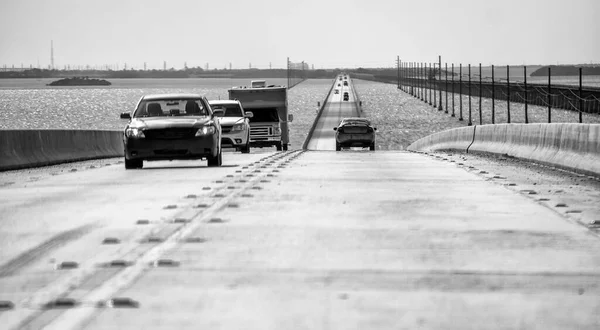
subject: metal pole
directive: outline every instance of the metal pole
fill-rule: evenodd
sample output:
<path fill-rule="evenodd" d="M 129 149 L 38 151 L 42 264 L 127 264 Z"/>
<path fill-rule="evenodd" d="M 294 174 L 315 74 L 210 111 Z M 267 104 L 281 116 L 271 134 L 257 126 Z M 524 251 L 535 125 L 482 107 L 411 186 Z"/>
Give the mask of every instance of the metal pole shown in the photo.
<path fill-rule="evenodd" d="M 444 110 L 443 106 L 442 105 L 442 94 L 441 87 L 440 85 L 439 92 L 439 105 L 438 110 L 440 111 Z M 441 56 L 440 54 L 438 58 L 439 70 L 439 76 L 438 83 L 442 82 L 441 81 Z"/>
<path fill-rule="evenodd" d="M 527 80 L 527 73 L 526 66 L 524 66 L 524 89 L 525 99 L 524 97 L 525 103 L 525 108 L 524 106 L 525 114 L 524 112 L 525 118 L 525 123 L 528 124 L 528 99 Z"/>
<path fill-rule="evenodd" d="M 492 124 L 495 124 L 495 90 L 494 65 L 492 65 Z"/>
<path fill-rule="evenodd" d="M 472 126 L 472 108 L 471 91 L 472 93 L 471 86 L 471 64 L 469 64 L 468 67 L 468 95 L 469 113 L 469 117 L 468 126 Z"/>
<path fill-rule="evenodd" d="M 398 81 L 397 85 L 397 89 L 400 89 L 400 63 L 399 54 L 397 57 L 397 81 Z"/>
<path fill-rule="evenodd" d="M 511 123 L 510 104 L 510 68 L 508 64 L 507 67 L 507 109 L 507 123 Z"/>
<path fill-rule="evenodd" d="M 462 64 L 459 64 L 459 121 L 463 121 L 462 96 Z"/>
<path fill-rule="evenodd" d="M 421 82 L 422 86 L 423 100 L 426 104 L 427 102 L 427 96 L 426 87 L 425 83 L 426 83 L 425 79 L 426 73 L 426 63 L 422 63 Z"/>
<path fill-rule="evenodd" d="M 551 69 L 552 68 L 548 67 L 548 123 L 551 123 L 551 110 L 552 106 L 551 89 Z"/>
<path fill-rule="evenodd" d="M 437 108 L 437 81 L 435 81 L 435 64 L 433 64 L 433 71 L 429 73 L 432 78 L 433 84 L 433 107 L 436 108 Z"/>
<path fill-rule="evenodd" d="M 579 68 L 579 123 L 582 123 L 583 102 L 582 93 L 582 68 Z"/>
<path fill-rule="evenodd" d="M 451 64 L 452 72 L 452 112 L 451 117 L 455 117 L 455 90 L 454 75 L 455 77 L 454 70 L 454 63 Z"/>
<path fill-rule="evenodd" d="M 448 78 L 448 70 L 447 61 L 445 64 L 445 105 L 446 103 L 445 109 L 445 113 L 448 113 Z"/>
<path fill-rule="evenodd" d="M 429 72 L 426 72 L 426 80 L 428 88 L 429 98 L 428 104 L 431 105 L 432 105 L 432 92 L 431 85 L 429 79 L 430 74 L 431 76 L 431 63 L 429 63 Z M 427 70 L 427 67 L 426 68 Z"/>
<path fill-rule="evenodd" d="M 482 124 L 482 72 L 481 63 L 479 63 L 479 122 L 481 126 Z"/>

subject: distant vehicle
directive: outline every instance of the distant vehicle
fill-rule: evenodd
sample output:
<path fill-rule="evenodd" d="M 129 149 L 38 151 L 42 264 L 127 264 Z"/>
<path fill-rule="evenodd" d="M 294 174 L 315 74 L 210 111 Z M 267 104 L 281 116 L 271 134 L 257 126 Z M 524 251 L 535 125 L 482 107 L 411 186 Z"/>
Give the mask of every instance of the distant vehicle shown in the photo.
<path fill-rule="evenodd" d="M 348 92 L 344 92 L 343 97 L 343 101 L 349 101 L 349 96 Z"/>
<path fill-rule="evenodd" d="M 341 84 L 338 83 L 337 87 L 341 87 Z"/>
<path fill-rule="evenodd" d="M 334 94 L 339 94 L 339 89 L 335 89 L 334 92 Z"/>
<path fill-rule="evenodd" d="M 183 159 L 206 159 L 209 166 L 222 166 L 221 127 L 217 117 L 224 115 L 223 111 L 213 111 L 205 97 L 194 94 L 165 94 L 161 95 L 146 95 L 140 99 L 133 114 L 127 112 L 121 113 L 120 118 L 130 120 L 124 131 L 125 169 L 143 168 L 143 161 Z"/>
<path fill-rule="evenodd" d="M 344 86 L 348 86 L 348 81 L 344 81 Z"/>
<path fill-rule="evenodd" d="M 239 100 L 245 110 L 252 111 L 253 116 L 250 120 L 250 147 L 266 147 L 275 146 L 278 151 L 284 150 L 288 150 L 289 138 L 289 134 L 288 123 L 293 121 L 293 115 L 288 114 L 287 89 L 285 86 L 266 85 L 266 81 L 251 81 L 251 88 L 243 87 L 234 87 L 228 90 L 230 100 Z"/>
<path fill-rule="evenodd" d="M 336 140 L 336 151 L 340 151 L 342 148 L 357 147 L 369 147 L 370 150 L 375 150 L 375 132 L 378 128 L 373 127 L 368 119 L 355 117 L 357 118 L 344 118 L 337 127 L 332 128 L 336 132 L 335 136 Z"/>
<path fill-rule="evenodd" d="M 219 121 L 222 129 L 221 144 L 223 148 L 234 148 L 242 153 L 250 153 L 250 125 L 249 118 L 253 117 L 253 112 L 245 112 L 241 104 L 238 100 L 210 100 L 209 103 L 213 110 L 222 110 L 225 114 Z"/>

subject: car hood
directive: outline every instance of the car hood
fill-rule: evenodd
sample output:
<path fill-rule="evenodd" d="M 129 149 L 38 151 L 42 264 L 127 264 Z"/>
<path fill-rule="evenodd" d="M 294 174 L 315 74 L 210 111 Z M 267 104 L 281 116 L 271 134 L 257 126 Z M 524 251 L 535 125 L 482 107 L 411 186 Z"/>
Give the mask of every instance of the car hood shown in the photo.
<path fill-rule="evenodd" d="M 224 117 L 220 118 L 220 124 L 223 125 L 228 125 L 226 126 L 243 123 L 244 119 L 243 117 Z"/>
<path fill-rule="evenodd" d="M 131 122 L 129 126 L 134 127 L 149 129 L 159 129 L 177 127 L 181 127 L 185 128 L 192 127 L 199 127 L 212 122 L 212 119 L 208 117 L 189 117 L 185 118 L 177 117 L 152 117 L 148 118 L 134 118 Z"/>

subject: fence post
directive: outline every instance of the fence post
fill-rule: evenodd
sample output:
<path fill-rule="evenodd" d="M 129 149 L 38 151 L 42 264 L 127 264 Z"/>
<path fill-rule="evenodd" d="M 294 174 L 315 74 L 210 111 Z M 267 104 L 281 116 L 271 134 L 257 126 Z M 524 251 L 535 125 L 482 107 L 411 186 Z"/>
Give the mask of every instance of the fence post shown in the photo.
<path fill-rule="evenodd" d="M 429 79 L 428 79 L 431 72 L 431 63 L 426 63 L 425 70 L 425 80 L 427 88 L 426 94 L 427 92 L 428 94 L 428 104 L 431 105 L 432 105 L 431 90 Z M 427 93 L 426 95 L 426 101 L 427 99 Z M 428 72 L 428 68 L 429 66 L 429 70 Z"/>
<path fill-rule="evenodd" d="M 462 64 L 459 64 L 459 112 L 459 121 L 463 121 L 462 96 Z"/>
<path fill-rule="evenodd" d="M 482 124 L 482 72 L 481 63 L 479 63 L 479 120 L 481 126 Z"/>
<path fill-rule="evenodd" d="M 468 64 L 468 95 L 469 113 L 469 117 L 468 126 L 472 126 L 472 108 L 471 91 L 472 93 L 471 86 L 471 64 Z"/>
<path fill-rule="evenodd" d="M 511 123 L 510 106 L 510 68 L 508 64 L 507 66 L 507 123 Z"/>
<path fill-rule="evenodd" d="M 444 109 L 442 105 L 442 94 L 441 85 L 439 85 L 439 105 L 438 110 L 440 111 L 444 110 Z M 439 75 L 438 84 L 442 83 L 441 82 L 442 73 L 441 70 L 441 56 L 440 54 L 438 58 L 439 70 Z"/>
<path fill-rule="evenodd" d="M 525 119 L 525 123 L 528 124 L 528 96 L 527 77 L 527 73 L 526 66 L 524 66 L 524 89 L 525 99 L 524 97 L 525 103 L 524 111 Z"/>
<path fill-rule="evenodd" d="M 400 89 L 400 62 L 399 55 L 397 55 L 397 89 Z"/>
<path fill-rule="evenodd" d="M 424 90 L 423 81 L 422 76 L 423 78 L 423 64 L 422 62 L 420 63 L 419 74 L 420 94 L 420 97 L 421 101 L 424 101 Z"/>
<path fill-rule="evenodd" d="M 580 66 L 579 71 L 579 113 L 579 123 L 582 123 L 583 103 L 582 92 L 582 69 Z"/>
<path fill-rule="evenodd" d="M 437 81 L 435 81 L 436 76 L 435 73 L 435 64 L 433 64 L 433 70 L 434 71 L 430 72 L 430 76 L 432 76 L 433 88 L 433 107 L 436 108 L 437 108 Z"/>
<path fill-rule="evenodd" d="M 548 123 L 551 123 L 551 111 L 552 105 L 551 86 L 551 69 L 552 68 L 548 67 Z"/>
<path fill-rule="evenodd" d="M 451 117 L 455 117 L 455 87 L 454 78 L 455 74 L 454 73 L 454 63 L 451 64 L 452 74 L 452 112 Z"/>
<path fill-rule="evenodd" d="M 447 61 L 445 64 L 445 105 L 446 103 L 445 110 L 446 115 L 448 112 L 448 74 L 448 70 Z"/>
<path fill-rule="evenodd" d="M 492 124 L 495 124 L 495 90 L 494 65 L 492 65 L 492 110 Z"/>

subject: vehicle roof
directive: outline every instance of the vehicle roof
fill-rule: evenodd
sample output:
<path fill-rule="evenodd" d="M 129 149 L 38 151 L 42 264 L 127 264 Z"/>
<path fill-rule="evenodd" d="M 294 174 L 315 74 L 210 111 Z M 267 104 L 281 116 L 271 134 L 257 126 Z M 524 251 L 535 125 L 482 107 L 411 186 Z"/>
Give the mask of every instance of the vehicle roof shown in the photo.
<path fill-rule="evenodd" d="M 208 100 L 209 104 L 214 105 L 231 104 L 237 104 L 241 103 L 237 100 Z"/>
<path fill-rule="evenodd" d="M 142 98 L 145 100 L 151 100 L 170 99 L 180 99 L 199 98 L 203 98 L 203 96 L 199 94 L 185 93 L 169 93 L 167 94 L 154 94 L 146 95 Z"/>

